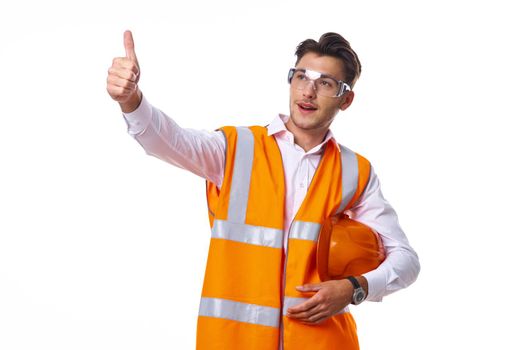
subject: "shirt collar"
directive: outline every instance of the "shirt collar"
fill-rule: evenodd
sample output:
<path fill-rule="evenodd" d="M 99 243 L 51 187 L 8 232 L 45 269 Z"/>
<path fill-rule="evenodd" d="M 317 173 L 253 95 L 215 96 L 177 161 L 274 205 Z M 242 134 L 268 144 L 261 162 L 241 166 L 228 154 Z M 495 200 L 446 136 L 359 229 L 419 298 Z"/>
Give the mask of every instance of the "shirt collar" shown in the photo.
<path fill-rule="evenodd" d="M 286 140 L 291 143 L 294 143 L 294 138 L 292 133 L 287 129 L 285 124 L 290 118 L 288 115 L 280 114 L 276 117 L 275 117 L 267 127 L 268 136 L 273 136 L 281 138 Z M 329 141 L 333 142 L 340 153 L 340 148 L 338 144 L 332 131 L 329 129 L 322 143 L 318 145 L 308 152 L 312 151 L 312 153 L 318 151 Z"/>

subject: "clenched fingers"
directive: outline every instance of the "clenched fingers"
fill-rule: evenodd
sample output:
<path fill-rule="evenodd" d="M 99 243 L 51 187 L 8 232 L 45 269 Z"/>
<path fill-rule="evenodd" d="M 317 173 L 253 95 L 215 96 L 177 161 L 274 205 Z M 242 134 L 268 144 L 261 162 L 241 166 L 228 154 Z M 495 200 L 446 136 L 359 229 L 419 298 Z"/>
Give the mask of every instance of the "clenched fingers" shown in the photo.
<path fill-rule="evenodd" d="M 126 80 L 133 83 L 136 83 L 138 77 L 136 73 L 129 69 L 118 67 L 113 67 L 113 66 L 108 69 L 108 78 L 110 77 L 114 77 Z"/>
<path fill-rule="evenodd" d="M 135 63 L 135 62 L 128 58 L 124 57 L 118 57 L 113 59 L 113 65 L 108 69 L 107 84 L 107 90 L 109 94 L 114 100 L 122 103 L 127 101 L 137 90 L 137 86 L 140 75 L 139 69 Z"/>
<path fill-rule="evenodd" d="M 137 85 L 137 84 L 132 81 L 113 75 L 108 75 L 107 81 L 108 85 L 109 88 L 109 86 L 122 87 L 131 90 L 135 90 Z"/>
<path fill-rule="evenodd" d="M 139 75 L 140 70 L 138 64 L 134 61 L 126 57 L 117 57 L 113 59 L 112 66 L 114 68 L 120 68 L 129 70 L 133 72 L 134 74 Z"/>

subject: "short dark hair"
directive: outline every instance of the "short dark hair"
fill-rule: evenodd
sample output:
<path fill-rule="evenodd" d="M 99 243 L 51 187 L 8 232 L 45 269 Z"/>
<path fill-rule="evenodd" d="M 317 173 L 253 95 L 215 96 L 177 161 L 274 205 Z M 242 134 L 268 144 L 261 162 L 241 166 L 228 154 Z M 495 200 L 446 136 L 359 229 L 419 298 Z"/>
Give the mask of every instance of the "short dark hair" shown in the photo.
<path fill-rule="evenodd" d="M 318 42 L 312 39 L 307 39 L 303 41 L 297 46 L 295 55 L 297 56 L 296 65 L 306 53 L 316 53 L 322 56 L 329 56 L 337 58 L 343 62 L 345 73 L 345 80 L 352 88 L 359 77 L 361 73 L 361 64 L 357 55 L 351 47 L 349 42 L 339 34 L 332 32 L 328 32 L 321 36 Z"/>

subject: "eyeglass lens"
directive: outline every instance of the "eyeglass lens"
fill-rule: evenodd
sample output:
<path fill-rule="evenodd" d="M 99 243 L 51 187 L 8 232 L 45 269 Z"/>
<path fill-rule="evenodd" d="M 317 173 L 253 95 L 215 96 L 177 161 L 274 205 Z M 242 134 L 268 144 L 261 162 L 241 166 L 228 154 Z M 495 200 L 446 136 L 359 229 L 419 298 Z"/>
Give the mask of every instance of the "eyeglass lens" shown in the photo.
<path fill-rule="evenodd" d="M 329 77 L 320 77 L 316 79 L 312 79 L 308 77 L 307 73 L 301 70 L 296 70 L 293 75 L 290 83 L 292 87 L 299 90 L 303 90 L 309 87 L 310 83 L 313 82 L 316 93 L 323 96 L 332 97 L 336 97 L 338 93 L 339 89 L 339 82 Z"/>

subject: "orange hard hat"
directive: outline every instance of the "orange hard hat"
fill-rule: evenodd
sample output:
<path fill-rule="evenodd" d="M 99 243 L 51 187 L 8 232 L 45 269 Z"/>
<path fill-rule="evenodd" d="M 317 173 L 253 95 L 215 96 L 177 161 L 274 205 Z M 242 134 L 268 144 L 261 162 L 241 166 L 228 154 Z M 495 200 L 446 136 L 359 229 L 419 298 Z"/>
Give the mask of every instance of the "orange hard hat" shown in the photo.
<path fill-rule="evenodd" d="M 385 258 L 385 255 L 381 239 L 375 231 L 366 225 L 354 220 L 343 214 L 329 217 L 322 225 L 319 236 L 317 251 L 317 268 L 321 281 L 345 278 L 349 276 L 358 276 L 377 268 Z"/>

